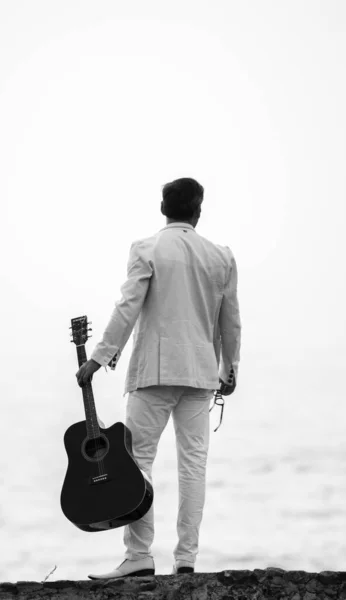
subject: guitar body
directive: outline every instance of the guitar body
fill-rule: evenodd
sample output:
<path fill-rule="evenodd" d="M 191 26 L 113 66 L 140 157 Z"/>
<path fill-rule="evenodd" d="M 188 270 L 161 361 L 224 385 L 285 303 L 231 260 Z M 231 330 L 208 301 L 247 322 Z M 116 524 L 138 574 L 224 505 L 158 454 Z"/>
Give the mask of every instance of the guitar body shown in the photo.
<path fill-rule="evenodd" d="M 139 467 L 133 456 L 132 447 L 132 432 L 121 422 L 117 422 L 107 429 L 99 428 L 99 436 L 94 439 L 87 436 L 86 421 L 81 421 L 70 426 L 66 431 L 64 438 L 65 447 L 68 457 L 68 467 L 61 493 L 60 501 L 62 510 L 67 519 L 80 529 L 87 532 L 102 531 L 124 526 L 141 518 L 151 507 L 153 500 L 153 488 L 147 477 Z"/>

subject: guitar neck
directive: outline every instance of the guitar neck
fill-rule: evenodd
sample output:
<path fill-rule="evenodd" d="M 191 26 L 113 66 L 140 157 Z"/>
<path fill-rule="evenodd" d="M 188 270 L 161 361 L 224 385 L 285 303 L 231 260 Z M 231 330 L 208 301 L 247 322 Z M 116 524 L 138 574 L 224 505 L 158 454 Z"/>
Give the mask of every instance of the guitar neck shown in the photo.
<path fill-rule="evenodd" d="M 96 438 L 100 436 L 100 432 L 97 417 L 91 381 L 88 381 L 82 388 L 84 406 L 86 418 L 86 422 L 87 434 L 89 438 Z M 87 361 L 87 359 L 85 348 L 85 343 L 77 346 L 76 345 L 79 368 Z"/>

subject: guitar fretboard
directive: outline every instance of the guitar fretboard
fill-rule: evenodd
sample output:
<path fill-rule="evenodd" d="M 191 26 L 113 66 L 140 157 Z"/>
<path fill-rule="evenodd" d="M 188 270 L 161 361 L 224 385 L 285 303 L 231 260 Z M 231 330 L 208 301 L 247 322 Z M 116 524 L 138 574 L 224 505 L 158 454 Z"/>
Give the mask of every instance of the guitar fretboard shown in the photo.
<path fill-rule="evenodd" d="M 100 431 L 98 423 L 94 399 L 92 387 L 90 380 L 86 383 L 82 387 L 83 398 L 86 418 L 86 425 L 88 437 L 94 439 L 100 436 Z M 80 368 L 87 360 L 85 348 L 85 343 L 76 347 L 77 349 L 78 363 Z"/>

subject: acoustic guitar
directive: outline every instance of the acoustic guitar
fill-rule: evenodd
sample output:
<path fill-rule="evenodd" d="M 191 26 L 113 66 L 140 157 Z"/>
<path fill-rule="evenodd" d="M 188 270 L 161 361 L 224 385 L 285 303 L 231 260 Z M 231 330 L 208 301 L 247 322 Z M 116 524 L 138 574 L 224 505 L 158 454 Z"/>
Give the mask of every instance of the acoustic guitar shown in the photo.
<path fill-rule="evenodd" d="M 132 453 L 132 432 L 123 422 L 117 422 L 107 429 L 100 427 L 95 407 L 91 382 L 90 380 L 81 388 L 82 392 L 86 419 L 70 426 L 65 432 L 64 443 L 68 458 L 68 466 L 60 497 L 61 509 L 66 518 L 82 531 L 93 532 L 122 527 L 143 517 L 150 508 L 153 501 L 153 488 L 147 476 L 140 468 Z M 85 344 L 88 338 L 87 316 L 71 319 L 72 341 L 76 344 L 79 367 L 86 361 Z"/>

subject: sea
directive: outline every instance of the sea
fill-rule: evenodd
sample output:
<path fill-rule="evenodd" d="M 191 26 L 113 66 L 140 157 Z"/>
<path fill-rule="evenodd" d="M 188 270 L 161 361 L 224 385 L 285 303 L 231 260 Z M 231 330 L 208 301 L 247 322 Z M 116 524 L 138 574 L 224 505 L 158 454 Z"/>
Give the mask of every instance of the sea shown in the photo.
<path fill-rule="evenodd" d="M 206 498 L 195 570 L 200 572 L 277 567 L 287 570 L 304 570 L 312 572 L 346 570 L 346 396 L 342 363 L 327 368 L 302 362 L 298 365 L 263 363 L 243 365 L 235 393 L 226 397 L 222 424 L 217 431 L 221 408 L 215 407 L 210 413 L 210 441 L 207 470 Z M 10 390 L 0 429 L 2 451 L 0 455 L 1 510 L 0 515 L 1 541 L 0 581 L 29 581 L 86 580 L 89 573 L 105 573 L 124 561 L 123 528 L 91 533 L 83 532 L 66 519 L 60 507 L 60 495 L 67 467 L 67 457 L 63 441 L 65 431 L 72 423 L 84 419 L 80 390 L 75 383 L 75 396 L 65 389 L 62 399 L 50 386 L 50 394 L 44 396 L 27 390 L 11 396 Z M 173 550 L 177 542 L 176 521 L 178 502 L 177 462 L 173 424 L 171 418 L 161 437 L 153 468 L 155 537 L 152 549 L 157 574 L 171 574 L 173 565 Z M 98 411 L 107 428 L 117 421 L 125 422 L 126 397 L 121 389 L 115 392 L 108 379 L 108 392 L 98 405 Z"/>

